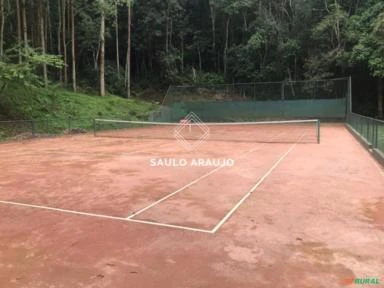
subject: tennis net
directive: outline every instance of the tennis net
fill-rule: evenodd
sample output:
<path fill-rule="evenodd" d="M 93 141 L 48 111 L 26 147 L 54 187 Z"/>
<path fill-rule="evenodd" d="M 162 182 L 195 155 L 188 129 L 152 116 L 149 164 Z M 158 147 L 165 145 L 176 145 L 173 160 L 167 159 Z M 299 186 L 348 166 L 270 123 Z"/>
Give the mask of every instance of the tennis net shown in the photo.
<path fill-rule="evenodd" d="M 271 143 L 320 143 L 320 120 L 314 120 L 269 121 L 261 122 L 244 122 L 222 123 L 193 123 L 186 120 L 179 123 L 149 122 L 113 120 L 105 119 L 96 119 L 94 122 L 94 136 L 101 137 L 129 138 L 144 139 L 181 139 L 191 141 L 199 141 L 203 140 L 222 141 L 256 142 Z"/>

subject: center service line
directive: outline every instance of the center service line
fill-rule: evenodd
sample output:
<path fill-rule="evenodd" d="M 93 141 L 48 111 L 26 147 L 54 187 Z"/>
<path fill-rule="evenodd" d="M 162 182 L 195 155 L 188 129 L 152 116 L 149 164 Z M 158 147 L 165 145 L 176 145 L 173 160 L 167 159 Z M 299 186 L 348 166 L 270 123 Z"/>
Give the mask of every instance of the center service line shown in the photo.
<path fill-rule="evenodd" d="M 171 197 L 192 186 L 207 177 L 225 167 L 224 163 L 223 165 L 220 166 L 210 171 L 189 183 L 175 191 L 154 202 L 138 211 L 132 213 L 130 216 L 126 217 L 126 219 L 131 219 L 151 208 L 157 205 Z M 261 149 L 269 143 L 265 143 L 260 146 L 253 148 L 237 157 L 236 156 L 236 160 L 241 159 L 248 155 L 249 154 Z M 288 132 L 283 132 L 285 133 L 281 133 L 278 135 L 273 137 L 268 141 L 274 141 L 272 140 L 278 137 L 282 134 L 286 134 Z"/>
<path fill-rule="evenodd" d="M 236 211 L 244 202 L 248 198 L 253 194 L 253 193 L 264 181 L 275 169 L 286 157 L 297 145 L 297 143 L 294 143 L 288 150 L 288 151 L 283 154 L 275 163 L 264 175 L 251 189 L 247 194 L 243 196 L 239 202 L 230 210 L 220 222 L 216 225 L 212 231 L 212 233 L 216 233 L 224 224 Z M 299 142 L 304 135 L 303 134 L 298 141 Z"/>

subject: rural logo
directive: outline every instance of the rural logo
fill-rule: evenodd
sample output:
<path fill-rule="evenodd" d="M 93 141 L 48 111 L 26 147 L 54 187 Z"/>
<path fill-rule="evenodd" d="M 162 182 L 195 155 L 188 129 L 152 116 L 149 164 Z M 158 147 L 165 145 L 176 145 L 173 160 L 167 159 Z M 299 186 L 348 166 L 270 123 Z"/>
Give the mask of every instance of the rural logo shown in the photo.
<path fill-rule="evenodd" d="M 348 277 L 350 278 L 345 278 L 341 280 L 340 284 L 342 284 L 342 286 L 359 285 L 366 287 L 368 287 L 368 285 L 371 285 L 372 287 L 380 285 L 384 283 L 384 276 L 382 279 L 378 277 Z"/>
<path fill-rule="evenodd" d="M 185 118 L 180 121 L 179 125 L 174 129 L 173 134 L 176 139 L 185 149 L 190 151 L 195 150 L 203 143 L 206 141 L 210 134 L 210 131 L 208 126 L 202 122 L 200 118 L 194 113 L 190 112 Z"/>

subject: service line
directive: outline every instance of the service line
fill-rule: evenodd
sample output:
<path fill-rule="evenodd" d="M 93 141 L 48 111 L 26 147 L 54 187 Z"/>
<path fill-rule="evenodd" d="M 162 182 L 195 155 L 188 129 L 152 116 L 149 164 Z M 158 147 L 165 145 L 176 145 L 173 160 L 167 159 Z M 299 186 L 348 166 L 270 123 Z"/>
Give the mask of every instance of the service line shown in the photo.
<path fill-rule="evenodd" d="M 121 221 L 138 223 L 155 226 L 164 227 L 183 230 L 198 232 L 212 234 L 212 230 L 207 230 L 185 226 L 168 224 L 149 221 L 139 220 L 135 220 L 127 219 L 123 217 L 119 217 L 100 214 L 91 213 L 72 210 L 56 208 L 47 206 L 28 204 L 10 201 L 4 201 L 0 200 L 0 204 L 11 206 L 15 206 L 31 208 L 35 209 L 46 210 L 63 213 L 75 215 L 85 216 L 105 219 Z"/>

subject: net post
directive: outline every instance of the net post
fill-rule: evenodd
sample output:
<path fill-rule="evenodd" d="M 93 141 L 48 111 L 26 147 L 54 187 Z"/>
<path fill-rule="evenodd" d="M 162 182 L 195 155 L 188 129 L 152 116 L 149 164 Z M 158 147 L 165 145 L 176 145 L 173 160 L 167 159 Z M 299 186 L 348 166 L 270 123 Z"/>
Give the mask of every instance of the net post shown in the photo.
<path fill-rule="evenodd" d="M 317 144 L 320 144 L 320 126 L 321 124 L 319 118 L 316 123 L 317 137 Z"/>

